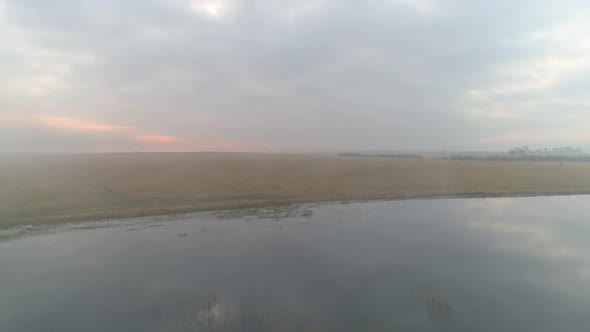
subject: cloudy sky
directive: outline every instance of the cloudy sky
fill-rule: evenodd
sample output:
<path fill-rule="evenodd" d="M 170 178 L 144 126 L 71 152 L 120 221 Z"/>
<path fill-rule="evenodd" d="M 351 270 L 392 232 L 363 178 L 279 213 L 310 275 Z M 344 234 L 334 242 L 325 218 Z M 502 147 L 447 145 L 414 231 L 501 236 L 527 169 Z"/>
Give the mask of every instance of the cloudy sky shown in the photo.
<path fill-rule="evenodd" d="M 349 150 L 504 150 L 516 145 L 590 147 L 590 2 L 582 1 L 371 0 L 51 0 L 0 0 L 0 151 L 71 152 L 142 151 L 278 151 L 291 152 Z"/>

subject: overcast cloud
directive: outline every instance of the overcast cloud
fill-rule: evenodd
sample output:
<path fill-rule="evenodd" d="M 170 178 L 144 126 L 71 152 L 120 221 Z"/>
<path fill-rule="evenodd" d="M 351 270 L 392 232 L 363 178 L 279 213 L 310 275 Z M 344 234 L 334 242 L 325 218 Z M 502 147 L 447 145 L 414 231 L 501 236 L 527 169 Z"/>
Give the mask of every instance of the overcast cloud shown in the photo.
<path fill-rule="evenodd" d="M 358 0 L 241 0 L 133 0 L 66 0 L 0 0 L 0 151 L 76 152 L 229 150 L 236 151 L 435 150 L 505 150 L 515 145 L 590 147 L 590 4 L 586 1 Z"/>

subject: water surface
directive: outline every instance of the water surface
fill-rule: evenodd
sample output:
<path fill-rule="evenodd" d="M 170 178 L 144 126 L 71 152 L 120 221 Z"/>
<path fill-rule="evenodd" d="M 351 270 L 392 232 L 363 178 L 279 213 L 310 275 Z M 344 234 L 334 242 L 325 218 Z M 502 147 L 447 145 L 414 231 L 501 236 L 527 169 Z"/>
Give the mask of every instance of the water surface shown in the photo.
<path fill-rule="evenodd" d="M 94 223 L 70 226 L 0 243 L 0 331 L 329 331 L 585 331 L 590 324 L 590 196 L 557 197 L 419 200 L 318 205 L 279 219 L 274 214 L 258 213 L 258 217 L 232 213 L 219 216 L 200 212 L 175 221 L 167 218 L 145 218 L 111 223 L 106 228 Z"/>

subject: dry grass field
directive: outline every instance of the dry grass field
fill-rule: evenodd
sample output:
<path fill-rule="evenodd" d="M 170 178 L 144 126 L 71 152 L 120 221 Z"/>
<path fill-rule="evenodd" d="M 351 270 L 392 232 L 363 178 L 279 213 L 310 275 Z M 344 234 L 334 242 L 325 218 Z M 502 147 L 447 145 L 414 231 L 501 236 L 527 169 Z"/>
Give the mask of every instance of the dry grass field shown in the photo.
<path fill-rule="evenodd" d="M 330 200 L 357 200 L 444 196 L 526 195 L 545 194 L 590 193 L 590 163 L 453 161 L 430 159 L 421 160 L 381 158 L 232 153 L 193 153 L 155 154 L 114 154 L 92 155 L 5 157 L 0 158 L 0 226 L 47 223 L 165 214 L 202 210 L 271 205 L 289 203 Z"/>

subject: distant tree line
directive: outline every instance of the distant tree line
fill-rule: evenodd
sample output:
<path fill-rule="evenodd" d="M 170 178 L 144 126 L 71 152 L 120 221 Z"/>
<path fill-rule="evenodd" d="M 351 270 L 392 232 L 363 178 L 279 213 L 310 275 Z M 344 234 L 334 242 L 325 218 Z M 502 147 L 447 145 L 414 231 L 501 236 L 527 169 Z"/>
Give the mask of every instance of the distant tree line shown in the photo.
<path fill-rule="evenodd" d="M 452 155 L 447 159 L 454 160 L 469 160 L 492 161 L 579 161 L 590 162 L 590 155 L 585 153 L 579 149 L 568 147 L 564 147 L 549 149 L 539 149 L 532 151 L 526 145 L 521 147 L 515 147 L 509 150 L 507 155 L 492 155 L 484 156 L 462 155 Z"/>
<path fill-rule="evenodd" d="M 509 150 L 509 154 L 511 158 L 522 158 L 527 156 L 529 152 L 529 150 L 528 146 L 525 146 L 521 147 L 516 147 Z"/>
<path fill-rule="evenodd" d="M 497 161 L 577 161 L 590 162 L 590 154 L 586 153 L 580 149 L 569 147 L 562 147 L 550 149 L 546 148 L 542 149 L 531 150 L 528 146 L 518 146 L 510 149 L 506 152 L 495 155 L 475 155 L 471 154 L 459 155 L 453 155 L 444 158 L 451 160 Z M 421 159 L 425 158 L 422 155 L 409 153 L 388 153 L 374 154 L 349 152 L 338 153 L 338 156 L 347 157 L 372 157 L 395 158 Z"/>
<path fill-rule="evenodd" d="M 569 147 L 562 147 L 550 149 L 546 148 L 542 149 L 538 149 L 531 151 L 528 146 L 523 146 L 521 147 L 515 147 L 509 150 L 510 157 L 525 157 L 531 155 L 540 156 L 556 156 L 579 157 L 577 156 L 585 157 L 586 153 L 580 149 Z"/>
<path fill-rule="evenodd" d="M 577 161 L 590 162 L 590 156 L 566 156 L 544 155 L 538 155 L 514 156 L 480 156 L 458 155 L 453 155 L 447 158 L 453 160 L 466 160 L 489 161 Z"/>
<path fill-rule="evenodd" d="M 403 154 L 405 153 L 397 154 L 374 154 L 352 153 L 339 153 L 338 156 L 347 157 L 375 157 L 396 158 L 400 158 L 417 159 L 421 159 L 425 158 L 421 155 L 415 154 Z"/>

